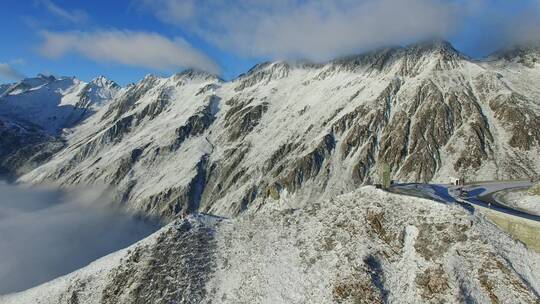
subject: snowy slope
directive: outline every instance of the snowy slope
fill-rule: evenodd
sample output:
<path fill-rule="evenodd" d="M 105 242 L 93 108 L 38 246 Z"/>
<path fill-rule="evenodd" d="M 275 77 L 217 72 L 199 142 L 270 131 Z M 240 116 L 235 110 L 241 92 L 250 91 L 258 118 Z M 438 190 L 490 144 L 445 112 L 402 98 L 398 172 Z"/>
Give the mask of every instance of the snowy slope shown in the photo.
<path fill-rule="evenodd" d="M 222 219 L 199 215 L 177 220 L 146 239 L 126 249 L 103 258 L 78 271 L 21 293 L 0 297 L 1 303 L 290 303 L 538 303 L 540 290 L 540 255 L 514 241 L 481 216 L 472 214 L 457 205 L 448 205 L 427 200 L 386 193 L 370 187 L 364 187 L 352 192 L 318 204 L 314 202 L 304 209 L 288 209 L 286 205 L 267 207 L 257 213 L 248 212 L 234 219 Z"/>
<path fill-rule="evenodd" d="M 437 41 L 403 48 L 390 48 L 319 64 L 300 62 L 270 62 L 258 65 L 233 81 L 225 82 L 214 76 L 200 72 L 188 71 L 166 78 L 149 76 L 138 83 L 121 90 L 113 101 L 66 135 L 67 147 L 49 162 L 19 179 L 33 183 L 54 182 L 62 186 L 74 184 L 102 184 L 114 186 L 118 192 L 118 201 L 129 209 L 168 218 L 182 212 L 200 211 L 223 215 L 235 215 L 249 208 L 278 203 L 283 199 L 296 202 L 300 206 L 306 202 L 350 191 L 363 184 L 377 182 L 382 163 L 389 164 L 393 178 L 405 181 L 448 181 L 450 176 L 464 176 L 468 179 L 502 179 L 534 176 L 540 174 L 540 63 L 518 59 L 533 53 L 503 53 L 482 61 L 471 60 L 445 42 Z"/>

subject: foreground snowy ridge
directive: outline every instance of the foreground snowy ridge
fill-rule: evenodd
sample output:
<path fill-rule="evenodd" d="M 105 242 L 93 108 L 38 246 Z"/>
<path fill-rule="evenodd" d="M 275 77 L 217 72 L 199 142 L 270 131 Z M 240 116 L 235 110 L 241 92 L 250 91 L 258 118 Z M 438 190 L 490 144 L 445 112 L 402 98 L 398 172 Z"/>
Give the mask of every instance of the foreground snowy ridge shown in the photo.
<path fill-rule="evenodd" d="M 126 249 L 103 258 L 76 272 L 24 292 L 0 298 L 0 303 L 276 303 L 437 303 L 445 302 L 504 303 L 538 303 L 540 288 L 540 255 L 529 250 L 503 233 L 481 216 L 471 214 L 458 205 L 447 205 L 428 200 L 393 195 L 368 186 L 324 202 L 311 204 L 304 209 L 269 209 L 256 213 L 246 213 L 235 219 L 222 219 L 201 215 L 176 220 L 148 238 Z"/>

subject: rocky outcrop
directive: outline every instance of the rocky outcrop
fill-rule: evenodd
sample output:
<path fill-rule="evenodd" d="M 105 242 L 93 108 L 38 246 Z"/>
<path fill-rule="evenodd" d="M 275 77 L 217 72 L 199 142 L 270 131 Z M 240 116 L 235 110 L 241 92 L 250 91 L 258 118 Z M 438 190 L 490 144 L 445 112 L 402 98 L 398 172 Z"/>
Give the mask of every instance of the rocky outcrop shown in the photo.
<path fill-rule="evenodd" d="M 315 178 L 322 170 L 326 160 L 334 150 L 335 146 L 335 139 L 331 134 L 326 134 L 313 150 L 300 158 L 292 161 L 293 166 L 285 171 L 285 176 L 276 183 L 281 187 L 286 188 L 289 192 L 293 192 L 300 188 L 307 180 Z"/>
<path fill-rule="evenodd" d="M 531 104 L 525 97 L 516 93 L 512 93 L 509 95 L 502 95 L 498 96 L 489 102 L 489 106 L 493 111 L 497 119 L 504 125 L 506 129 L 511 135 L 509 142 L 510 146 L 524 150 L 529 150 L 540 145 L 540 115 L 527 105 Z"/>
<path fill-rule="evenodd" d="M 209 97 L 208 96 L 205 106 L 193 116 L 189 117 L 186 123 L 175 130 L 175 137 L 174 142 L 170 145 L 169 149 L 174 150 L 178 149 L 183 142 L 189 137 L 194 136 L 199 136 L 205 132 L 210 126 L 214 122 L 217 111 L 218 105 L 220 98 L 213 95 Z"/>
<path fill-rule="evenodd" d="M 229 141 L 234 141 L 244 137 L 258 125 L 263 115 L 268 109 L 268 103 L 264 102 L 257 105 L 249 105 L 253 100 L 247 103 L 241 103 L 232 107 L 225 115 L 224 119 L 225 121 L 225 127 L 229 129 Z"/>
<path fill-rule="evenodd" d="M 500 59 L 511 62 L 516 62 L 521 64 L 529 68 L 534 68 L 540 61 L 540 47 L 532 45 L 523 45 L 521 46 L 516 46 L 512 48 L 504 50 L 498 51 L 491 55 L 490 58 L 495 59 Z"/>

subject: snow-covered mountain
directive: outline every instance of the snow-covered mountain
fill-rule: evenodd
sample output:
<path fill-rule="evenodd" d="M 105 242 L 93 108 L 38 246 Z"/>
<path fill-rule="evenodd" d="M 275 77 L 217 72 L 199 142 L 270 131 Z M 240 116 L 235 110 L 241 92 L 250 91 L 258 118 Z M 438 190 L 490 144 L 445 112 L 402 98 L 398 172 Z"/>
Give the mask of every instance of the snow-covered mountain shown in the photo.
<path fill-rule="evenodd" d="M 232 221 L 201 215 L 177 220 L 135 245 L 107 256 L 78 271 L 21 293 L 0 298 L 0 303 L 85 304 L 157 303 L 367 303 L 538 303 L 540 288 L 540 256 L 512 239 L 489 222 L 456 205 L 447 205 L 428 200 L 389 194 L 371 187 L 365 187 L 327 201 L 309 204 L 305 209 L 262 210 L 256 213 L 247 212 Z"/>
<path fill-rule="evenodd" d="M 34 78 L 28 78 L 16 83 L 2 87 L 0 94 L 0 115 L 16 118 L 18 120 L 32 123 L 40 127 L 50 135 L 58 135 L 63 129 L 72 127 L 83 119 L 88 117 L 91 113 L 96 111 L 107 101 L 111 100 L 120 88 L 117 84 L 101 76 L 88 83 L 79 80 L 73 77 L 62 77 L 46 76 L 41 74 Z"/>
<path fill-rule="evenodd" d="M 120 89 L 117 84 L 103 77 L 99 77 L 87 83 L 72 77 L 58 77 L 41 75 L 34 78 L 28 78 L 13 84 L 8 84 L 0 86 L 0 174 L 19 175 L 39 165 L 63 147 L 63 140 L 60 136 L 62 131 L 66 128 L 70 128 L 83 121 L 111 100 Z"/>
<path fill-rule="evenodd" d="M 53 182 L 63 186 L 75 184 L 102 184 L 115 186 L 119 201 L 130 210 L 168 218 L 180 213 L 198 211 L 227 216 L 237 215 L 244 210 L 287 201 L 297 205 L 351 191 L 360 185 L 377 181 L 382 164 L 389 164 L 393 178 L 403 181 L 448 181 L 451 176 L 464 176 L 469 179 L 501 179 L 536 176 L 540 173 L 540 65 L 537 49 L 515 49 L 498 53 L 485 60 L 474 60 L 456 51 L 448 42 L 436 41 L 404 47 L 389 48 L 320 64 L 301 62 L 269 62 L 258 65 L 235 80 L 226 82 L 213 75 L 190 70 L 165 78 L 150 76 L 120 91 L 113 100 L 65 136 L 67 146 L 44 165 L 21 177 L 21 181 L 34 183 Z"/>

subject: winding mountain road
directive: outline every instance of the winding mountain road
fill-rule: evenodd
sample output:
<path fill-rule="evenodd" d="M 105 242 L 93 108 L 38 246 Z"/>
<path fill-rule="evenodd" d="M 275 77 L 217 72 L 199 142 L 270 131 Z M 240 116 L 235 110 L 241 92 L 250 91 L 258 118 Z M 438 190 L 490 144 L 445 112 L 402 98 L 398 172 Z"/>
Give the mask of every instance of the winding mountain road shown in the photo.
<path fill-rule="evenodd" d="M 540 223 L 540 216 L 529 213 L 523 210 L 519 210 L 511 207 L 501 202 L 495 198 L 496 194 L 503 191 L 528 188 L 532 186 L 533 182 L 522 180 L 516 181 L 504 181 L 482 182 L 463 186 L 459 186 L 439 184 L 421 184 L 417 183 L 397 184 L 391 186 L 388 190 L 392 192 L 407 195 L 432 199 L 446 203 L 459 203 L 466 206 L 478 206 L 490 209 L 501 213 L 535 221 Z"/>
<path fill-rule="evenodd" d="M 468 195 L 464 197 L 456 197 L 456 200 L 462 199 L 463 200 L 474 205 L 478 205 L 503 213 L 540 222 L 540 216 L 521 210 L 512 207 L 505 204 L 496 198 L 496 194 L 503 191 L 522 189 L 526 189 L 532 186 L 534 184 L 529 181 L 502 181 L 500 182 L 487 182 L 464 186 L 464 190 L 468 191 Z"/>

